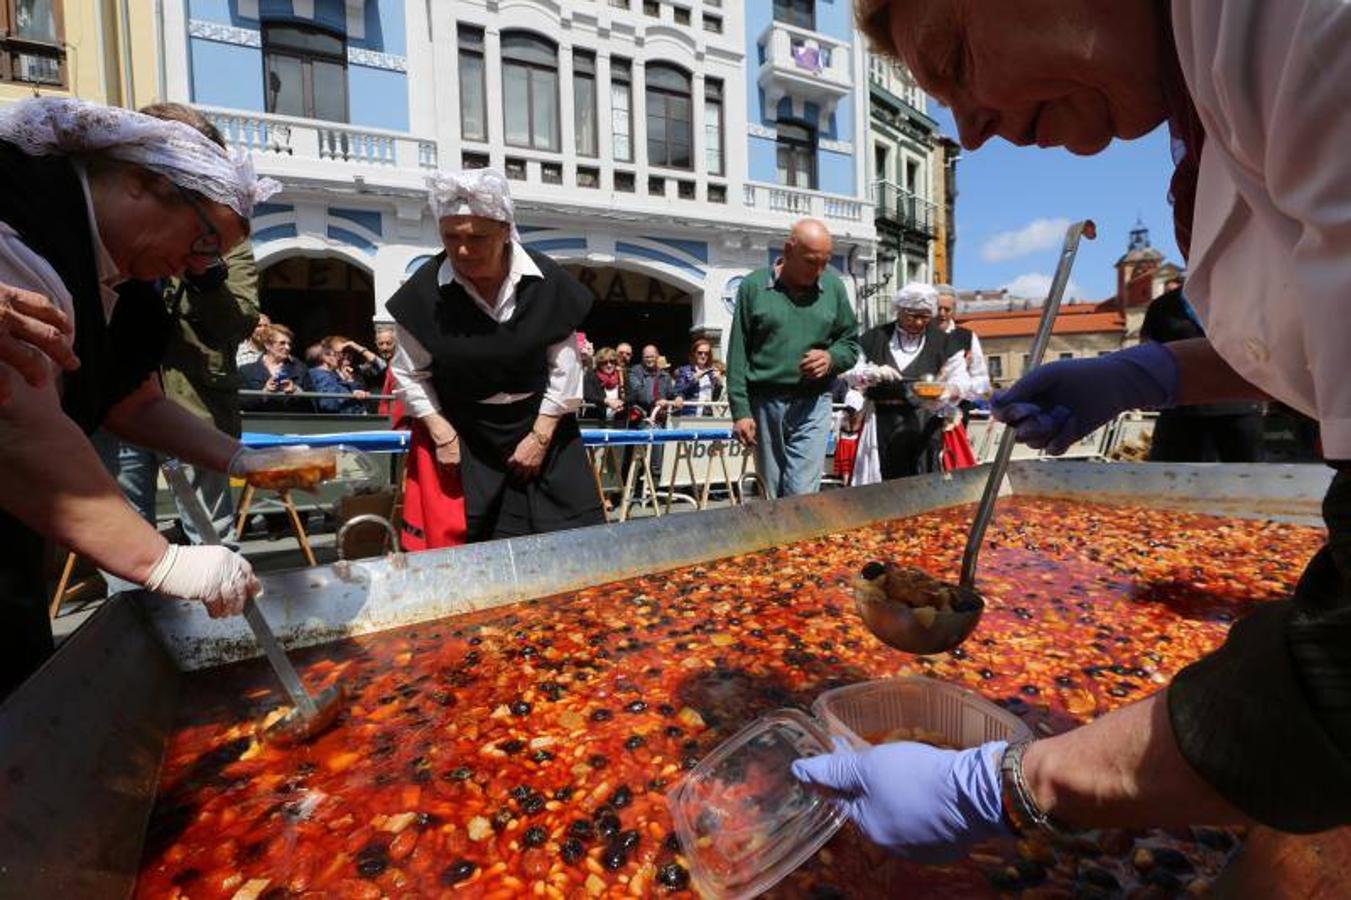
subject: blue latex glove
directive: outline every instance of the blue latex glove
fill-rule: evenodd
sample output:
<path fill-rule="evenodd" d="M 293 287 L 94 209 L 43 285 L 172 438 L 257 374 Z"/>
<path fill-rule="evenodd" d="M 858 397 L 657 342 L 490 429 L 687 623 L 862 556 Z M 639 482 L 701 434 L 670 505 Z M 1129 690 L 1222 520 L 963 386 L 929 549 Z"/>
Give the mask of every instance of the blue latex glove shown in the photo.
<path fill-rule="evenodd" d="M 993 417 L 1015 428 L 1018 441 L 1056 456 L 1064 453 L 1072 444 L 1115 418 L 1118 414 L 1135 409 L 1158 409 L 1176 404 L 1179 375 L 1175 357 L 1161 344 L 1149 342 L 1098 358 L 1065 360 L 1037 367 L 1007 390 L 993 394 L 991 408 Z"/>
<path fill-rule="evenodd" d="M 831 790 L 844 800 L 850 817 L 869 839 L 904 857 L 926 863 L 948 862 L 965 856 L 972 844 L 1012 833 L 1004 821 L 999 766 L 1007 742 L 996 741 L 963 751 L 943 750 L 921 743 L 897 742 L 855 752 L 837 740 L 836 752 L 793 762 L 791 771 L 802 782 Z"/>

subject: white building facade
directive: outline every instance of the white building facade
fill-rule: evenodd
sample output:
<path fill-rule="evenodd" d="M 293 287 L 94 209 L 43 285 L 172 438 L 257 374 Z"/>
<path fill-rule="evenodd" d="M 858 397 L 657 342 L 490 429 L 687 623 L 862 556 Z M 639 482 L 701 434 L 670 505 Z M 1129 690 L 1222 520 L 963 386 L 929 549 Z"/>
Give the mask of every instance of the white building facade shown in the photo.
<path fill-rule="evenodd" d="M 867 165 L 867 61 L 845 0 L 306 0 L 165 0 L 164 53 L 168 97 L 206 110 L 231 142 L 252 150 L 258 170 L 281 180 L 285 190 L 260 209 L 253 225 L 264 309 L 311 341 L 326 333 L 360 334 L 385 317 L 384 303 L 415 268 L 440 249 L 435 223 L 425 208 L 423 183 L 429 171 L 493 165 L 511 177 L 523 243 L 567 265 L 597 296 L 586 330 L 596 344 L 655 342 L 676 362 L 696 333 L 722 342 L 739 278 L 776 257 L 791 222 L 806 215 L 822 218 L 836 236 L 835 267 L 852 291 L 868 270 L 875 231 Z"/>

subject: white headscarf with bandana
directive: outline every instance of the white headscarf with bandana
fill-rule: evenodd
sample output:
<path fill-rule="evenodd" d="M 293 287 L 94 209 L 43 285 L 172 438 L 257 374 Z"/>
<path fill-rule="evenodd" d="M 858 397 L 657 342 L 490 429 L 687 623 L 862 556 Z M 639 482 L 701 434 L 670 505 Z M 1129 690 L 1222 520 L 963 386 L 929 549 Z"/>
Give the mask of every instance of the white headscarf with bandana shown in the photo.
<path fill-rule="evenodd" d="M 515 225 L 514 208 L 507 179 L 499 170 L 491 168 L 482 168 L 455 172 L 439 171 L 427 179 L 430 208 L 437 219 L 449 216 L 477 216 L 508 223 L 512 241 L 519 241 L 520 237 Z"/>
<path fill-rule="evenodd" d="M 69 98 L 42 97 L 21 101 L 0 112 L 0 140 L 12 143 L 29 155 L 79 155 L 102 156 L 137 165 L 167 177 L 173 183 L 231 208 L 244 219 L 250 219 L 254 206 L 281 190 L 280 182 L 256 175 L 250 158 L 242 149 L 227 150 L 194 128 L 182 122 L 157 118 L 131 110 Z"/>

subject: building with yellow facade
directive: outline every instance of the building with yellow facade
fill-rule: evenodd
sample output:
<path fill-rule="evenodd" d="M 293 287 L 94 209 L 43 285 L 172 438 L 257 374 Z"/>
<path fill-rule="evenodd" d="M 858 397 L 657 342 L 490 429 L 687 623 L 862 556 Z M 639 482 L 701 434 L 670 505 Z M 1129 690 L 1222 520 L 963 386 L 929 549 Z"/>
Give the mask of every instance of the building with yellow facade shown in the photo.
<path fill-rule="evenodd" d="M 115 105 L 140 106 L 164 97 L 164 75 L 160 56 L 161 5 L 151 0 L 0 0 L 0 106 L 34 95 L 71 96 Z"/>

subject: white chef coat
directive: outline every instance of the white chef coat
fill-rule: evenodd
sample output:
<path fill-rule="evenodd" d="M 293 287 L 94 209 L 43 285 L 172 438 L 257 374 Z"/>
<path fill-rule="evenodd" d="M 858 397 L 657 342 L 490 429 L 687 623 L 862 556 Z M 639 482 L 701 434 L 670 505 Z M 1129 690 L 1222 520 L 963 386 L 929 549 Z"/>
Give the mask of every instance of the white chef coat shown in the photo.
<path fill-rule="evenodd" d="M 1207 134 L 1201 158 L 1186 292 L 1215 348 L 1241 376 L 1274 398 L 1319 420 L 1326 457 L 1351 460 L 1351 367 L 1346 363 L 1351 342 L 1351 89 L 1351 5 L 1343 0 L 1281 0 L 1238 2 L 1191 0 L 1171 5 L 1180 67 Z"/>
<path fill-rule="evenodd" d="M 396 322 L 397 347 L 390 363 L 397 390 L 412 417 L 421 418 L 441 411 L 441 404 L 431 380 L 432 356 L 410 332 Z M 583 402 L 583 369 L 577 349 L 576 332 L 547 348 L 549 378 L 541 403 L 541 414 L 557 416 L 575 412 Z M 543 278 L 542 272 L 520 244 L 512 241 L 510 267 L 495 304 L 489 304 L 471 283 L 456 273 L 449 257 L 443 261 L 437 273 L 438 285 L 443 287 L 457 281 L 484 313 L 499 323 L 508 322 L 515 312 L 517 287 L 523 277 Z M 512 403 L 533 395 L 529 393 L 498 393 L 478 402 L 494 404 Z"/>

